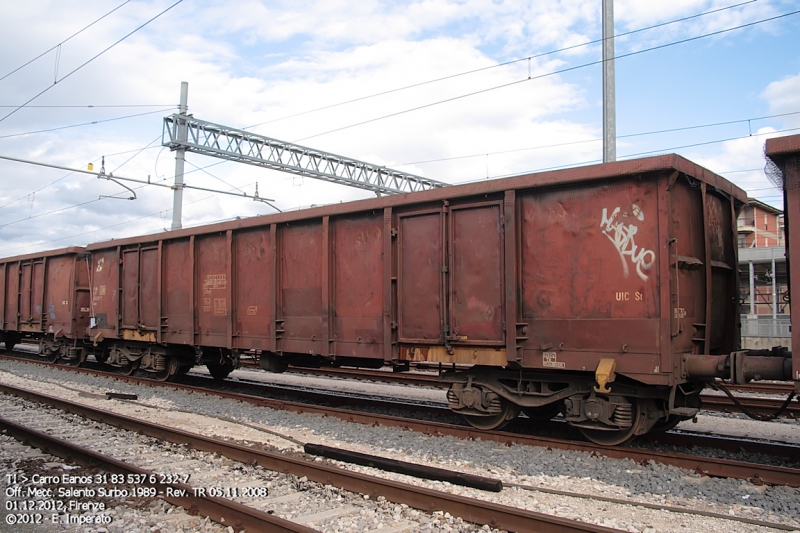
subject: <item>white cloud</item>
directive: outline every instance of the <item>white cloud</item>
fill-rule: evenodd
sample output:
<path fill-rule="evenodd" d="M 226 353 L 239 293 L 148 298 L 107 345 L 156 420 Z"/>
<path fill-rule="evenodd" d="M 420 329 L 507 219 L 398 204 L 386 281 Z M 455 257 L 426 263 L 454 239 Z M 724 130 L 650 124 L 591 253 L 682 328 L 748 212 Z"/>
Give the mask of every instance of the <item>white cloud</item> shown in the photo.
<path fill-rule="evenodd" d="M 770 83 L 763 92 L 761 96 L 768 102 L 772 114 L 796 113 L 800 111 L 800 73 L 792 76 Z M 795 128 L 800 127 L 800 113 L 780 118 L 786 124 L 787 128 Z"/>
<path fill-rule="evenodd" d="M 54 52 L 0 82 L 0 105 L 18 105 L 45 88 L 51 88 L 35 105 L 177 104 L 181 80 L 189 82 L 189 109 L 198 118 L 239 128 L 267 122 L 254 130 L 264 135 L 290 141 L 451 98 L 448 102 L 306 140 L 301 144 L 455 183 L 592 160 L 599 156 L 599 142 L 533 149 L 599 137 L 598 69 L 528 81 L 527 61 L 280 121 L 274 120 L 324 106 L 599 38 L 600 4 L 576 0 L 549 2 L 419 0 L 408 2 L 281 1 L 185 2 L 52 88 L 57 58 Z M 97 199 L 121 191 L 117 185 L 84 175 L 70 175 L 49 186 L 68 172 L 0 161 L 0 227 L 0 255 L 28 251 L 34 242 L 44 249 L 162 230 L 171 224 L 172 191 L 153 187 L 137 188 L 138 201 Z M 136 153 L 160 135 L 163 113 L 42 134 L 2 138 L 6 135 L 136 114 L 153 108 L 23 109 L 0 124 L 0 154 L 78 168 L 106 156 L 106 169 L 130 178 L 172 181 L 175 155 L 159 146 Z M 118 0 L 76 4 L 45 0 L 29 3 L 4 2 L 0 7 L 0 77 L 119 4 Z M 208 168 L 213 177 L 187 164 L 186 182 L 207 188 L 258 190 L 283 209 L 369 197 L 370 193 L 256 168 L 188 154 L 188 162 Z M 168 0 L 140 0 L 127 5 L 62 47 L 57 70 L 60 78 L 169 5 Z M 723 6 L 722 0 L 679 0 L 668 3 L 616 0 L 617 32 Z M 188 189 L 184 196 L 184 225 L 189 225 L 272 212 L 267 205 Z M 786 3 L 767 0 L 711 17 L 630 38 L 619 46 L 644 46 L 763 16 Z M 531 61 L 533 77 L 599 57 L 596 45 Z M 763 94 L 774 110 L 796 107 L 797 77 L 773 83 Z M 697 151 L 716 170 L 731 166 L 737 153 L 753 146 L 726 146 L 715 155 Z M 517 81 L 521 83 L 466 98 L 455 97 Z"/>
<path fill-rule="evenodd" d="M 718 173 L 746 191 L 750 197 L 758 199 L 782 209 L 782 192 L 778 190 L 765 174 L 763 169 L 766 163 L 763 152 L 766 139 L 780 136 L 771 126 L 757 130 L 755 135 L 722 143 L 720 151 L 710 156 L 698 153 L 691 157 L 695 162 Z"/>

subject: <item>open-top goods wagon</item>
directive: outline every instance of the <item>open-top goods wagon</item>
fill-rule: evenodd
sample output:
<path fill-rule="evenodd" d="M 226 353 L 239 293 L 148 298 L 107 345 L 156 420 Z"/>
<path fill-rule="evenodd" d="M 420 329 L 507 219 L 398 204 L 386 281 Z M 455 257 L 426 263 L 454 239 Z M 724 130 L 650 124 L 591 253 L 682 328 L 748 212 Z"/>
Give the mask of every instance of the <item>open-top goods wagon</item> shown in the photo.
<path fill-rule="evenodd" d="M 778 350 L 769 356 L 739 350 L 736 218 L 747 198 L 744 192 L 724 179 L 674 154 L 514 177 L 241 220 L 89 245 L 90 320 L 81 339 L 98 359 L 129 372 L 139 369 L 166 380 L 201 361 L 219 378 L 236 368 L 241 352 L 258 353 L 264 369 L 281 372 L 288 366 L 341 365 L 406 368 L 417 362 L 441 363 L 451 408 L 479 428 L 498 428 L 522 411 L 534 418 L 559 412 L 594 441 L 615 444 L 651 430 L 666 428 L 697 413 L 704 381 L 716 377 L 778 379 L 791 376 L 791 360 Z"/>
<path fill-rule="evenodd" d="M 9 350 L 24 339 L 42 339 L 40 353 L 54 361 L 64 356 L 78 363 L 86 359 L 87 352 L 83 342 L 90 319 L 89 279 L 88 275 L 89 255 L 83 247 L 70 247 L 62 249 L 13 257 L 0 260 L 0 338 Z"/>

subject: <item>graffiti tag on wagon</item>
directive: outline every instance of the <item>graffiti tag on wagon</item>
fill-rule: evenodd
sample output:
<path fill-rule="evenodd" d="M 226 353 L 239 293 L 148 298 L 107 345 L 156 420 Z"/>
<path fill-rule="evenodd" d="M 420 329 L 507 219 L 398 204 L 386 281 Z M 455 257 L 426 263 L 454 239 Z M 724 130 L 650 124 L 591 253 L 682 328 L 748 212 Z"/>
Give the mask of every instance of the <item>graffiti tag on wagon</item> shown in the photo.
<path fill-rule="evenodd" d="M 616 207 L 609 216 L 607 208 L 603 208 L 600 226 L 604 235 L 612 242 L 619 254 L 623 265 L 623 273 L 625 278 L 629 277 L 629 260 L 635 268 L 638 277 L 644 281 L 648 280 L 647 273 L 655 261 L 655 251 L 639 247 L 635 242 L 635 237 L 639 227 L 632 223 L 627 224 L 622 220 L 623 214 L 620 207 Z M 644 221 L 644 214 L 637 205 L 633 203 L 630 215 L 639 221 Z"/>

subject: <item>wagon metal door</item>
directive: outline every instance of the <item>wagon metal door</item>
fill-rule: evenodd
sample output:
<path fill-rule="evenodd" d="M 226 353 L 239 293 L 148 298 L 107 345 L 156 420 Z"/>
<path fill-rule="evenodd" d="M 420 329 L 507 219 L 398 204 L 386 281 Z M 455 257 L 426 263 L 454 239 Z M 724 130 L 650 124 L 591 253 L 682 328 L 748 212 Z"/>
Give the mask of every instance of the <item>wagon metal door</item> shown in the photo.
<path fill-rule="evenodd" d="M 32 267 L 31 263 L 23 263 L 21 266 L 19 288 L 19 322 L 27 324 L 28 322 L 32 321 L 31 311 L 32 289 L 31 291 L 32 271 Z"/>
<path fill-rule="evenodd" d="M 128 329 L 137 329 L 139 325 L 139 248 L 123 250 L 122 255 L 122 327 Z"/>
<path fill-rule="evenodd" d="M 327 310 L 323 308 L 323 276 L 327 276 L 327 265 L 323 266 L 324 233 L 321 221 L 317 222 L 297 223 L 280 228 L 279 245 L 279 303 L 278 308 L 280 315 L 276 319 L 281 321 L 283 331 L 278 344 L 279 349 L 291 352 L 323 354 L 329 353 L 328 339 L 323 336 L 323 314 L 327 315 Z"/>
<path fill-rule="evenodd" d="M 504 244 L 501 203 L 490 204 L 484 203 L 464 206 L 452 207 L 450 211 L 449 238 L 449 318 L 450 340 L 475 345 L 504 345 Z"/>
<path fill-rule="evenodd" d="M 399 241 L 398 304 L 398 338 L 399 342 L 424 343 L 443 342 L 443 278 L 446 270 L 443 244 L 444 236 L 443 214 L 439 209 L 399 216 L 398 237 Z"/>
<path fill-rule="evenodd" d="M 44 260 L 33 263 L 31 295 L 31 318 L 33 323 L 38 324 L 38 329 L 41 330 L 43 326 L 42 315 L 43 317 L 44 289 L 44 275 L 45 267 Z"/>
<path fill-rule="evenodd" d="M 160 324 L 159 257 L 159 251 L 157 247 L 151 247 L 141 249 L 139 280 L 139 302 L 140 306 L 139 319 L 142 329 L 148 331 L 157 332 Z"/>

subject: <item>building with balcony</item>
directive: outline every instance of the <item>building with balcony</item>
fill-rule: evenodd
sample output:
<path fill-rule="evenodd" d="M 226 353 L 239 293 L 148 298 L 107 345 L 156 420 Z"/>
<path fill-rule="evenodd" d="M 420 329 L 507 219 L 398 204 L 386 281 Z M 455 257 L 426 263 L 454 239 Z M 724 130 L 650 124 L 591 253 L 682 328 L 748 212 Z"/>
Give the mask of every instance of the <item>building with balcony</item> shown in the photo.
<path fill-rule="evenodd" d="M 740 286 L 740 300 L 742 316 L 742 344 L 744 348 L 766 348 L 777 345 L 790 346 L 789 329 L 789 306 L 788 280 L 785 256 L 783 216 L 782 211 L 757 200 L 751 199 L 749 205 L 744 207 L 737 221 L 738 231 Z"/>
<path fill-rule="evenodd" d="M 737 220 L 738 232 L 738 248 L 759 248 L 778 247 L 784 245 L 783 217 L 782 211 L 769 205 L 751 198 L 748 205 L 744 207 Z"/>

